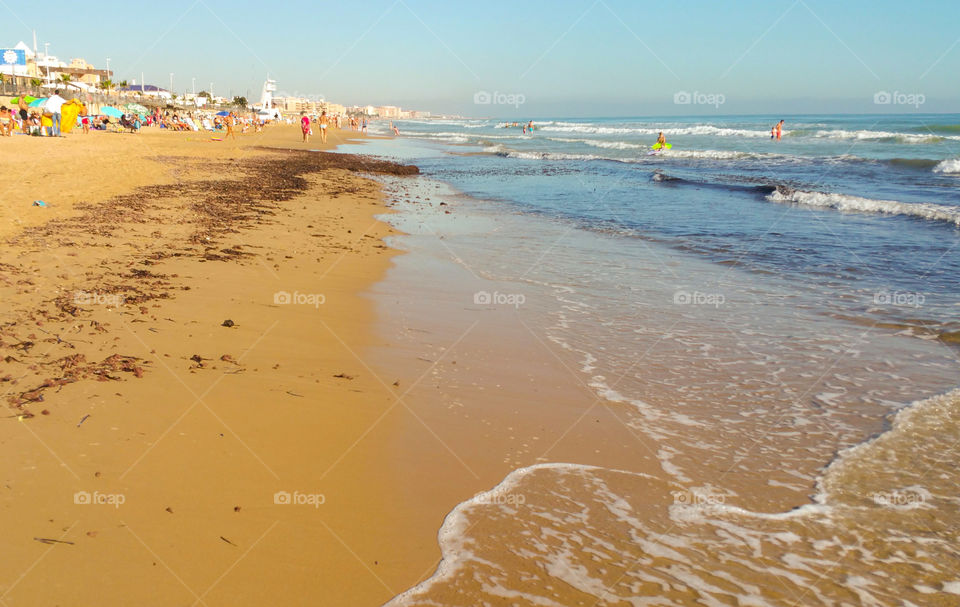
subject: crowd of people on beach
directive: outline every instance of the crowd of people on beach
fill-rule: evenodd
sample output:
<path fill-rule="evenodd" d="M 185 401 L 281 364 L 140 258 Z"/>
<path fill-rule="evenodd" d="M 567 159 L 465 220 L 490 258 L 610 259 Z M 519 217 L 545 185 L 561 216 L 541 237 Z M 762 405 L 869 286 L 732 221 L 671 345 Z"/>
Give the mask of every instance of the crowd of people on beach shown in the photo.
<path fill-rule="evenodd" d="M 215 114 L 210 111 L 166 109 L 141 107 L 139 111 L 102 113 L 98 110 L 111 108 L 97 107 L 95 112 L 88 113 L 86 105 L 78 101 L 69 101 L 63 98 L 58 90 L 38 106 L 35 98 L 22 95 L 11 100 L 19 106 L 15 109 L 0 104 L 0 136 L 9 137 L 17 130 L 22 134 L 49 137 L 59 137 L 74 126 L 79 126 L 84 134 L 94 131 L 116 130 L 138 132 L 143 126 L 154 126 L 172 131 L 209 132 L 223 132 L 226 137 L 235 138 L 237 129 L 241 134 L 250 131 L 261 132 L 267 121 L 253 112 L 223 111 Z M 74 111 L 64 118 L 65 107 L 68 103 Z M 77 122 L 68 126 L 64 120 Z"/>
<path fill-rule="evenodd" d="M 42 108 L 31 107 L 22 95 L 16 99 L 18 107 L 16 111 L 4 105 L 0 106 L 0 136 L 12 136 L 13 130 L 17 129 L 24 133 L 52 136 L 61 136 L 61 110 L 67 100 L 60 96 L 60 92 L 58 89 L 52 96 L 47 99 Z"/>

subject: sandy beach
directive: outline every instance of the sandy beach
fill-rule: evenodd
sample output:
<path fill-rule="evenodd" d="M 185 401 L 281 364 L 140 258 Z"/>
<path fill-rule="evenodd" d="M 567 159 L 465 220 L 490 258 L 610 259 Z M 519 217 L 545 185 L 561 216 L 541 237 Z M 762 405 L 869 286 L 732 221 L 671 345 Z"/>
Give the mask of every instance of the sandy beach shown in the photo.
<path fill-rule="evenodd" d="M 914 481 L 877 472 L 869 445 L 845 467 L 828 454 L 882 430 L 879 414 L 819 435 L 796 408 L 768 420 L 749 413 L 676 398 L 698 379 L 708 386 L 725 386 L 728 370 L 700 369 L 683 339 L 673 345 L 663 332 L 684 331 L 690 344 L 709 334 L 707 320 L 662 302 L 674 285 L 654 276 L 634 292 L 669 323 L 650 321 L 650 343 L 625 348 L 633 361 L 622 370 L 578 353 L 578 339 L 595 338 L 614 321 L 644 324 L 634 308 L 611 315 L 617 293 L 603 290 L 591 304 L 568 298 L 593 278 L 570 274 L 586 241 L 559 225 L 501 213 L 485 200 L 465 196 L 407 164 L 377 159 L 375 139 L 333 130 L 328 146 L 301 141 L 297 127 L 277 127 L 231 140 L 149 129 L 137 135 L 98 133 L 53 141 L 18 136 L 1 148 L 0 158 L 24 179 L 9 181 L 3 195 L 0 268 L 0 380 L 4 393 L 0 455 L 6 463 L 0 488 L 0 605 L 136 604 L 141 605 L 467 605 L 494 598 L 526 604 L 613 604 L 650 597 L 687 605 L 713 594 L 786 605 L 810 592 L 823 601 L 850 595 L 843 568 L 810 568 L 786 582 L 776 572 L 796 555 L 857 570 L 848 546 L 859 542 L 872 554 L 885 555 L 888 530 L 918 524 L 945 538 L 937 514 L 886 507 L 923 494 L 904 492 Z M 552 282 L 499 278 L 491 269 L 538 263 L 554 256 L 563 273 Z M 936 565 L 951 548 L 941 540 L 902 559 L 931 564 L 916 593 L 945 584 Z M 919 425 L 938 438 L 951 425 L 950 407 L 931 400 Z M 943 469 L 949 462 L 933 459 L 903 465 L 903 470 Z M 657 267 L 629 261 L 605 266 L 607 272 Z M 584 325 L 583 310 L 603 311 L 602 324 Z M 796 467 L 783 466 L 782 440 L 792 448 Z M 735 436 L 755 425 L 761 437 L 748 443 Z M 913 375 L 954 367 L 937 359 Z M 727 432 L 734 447 L 706 449 Z M 895 336 L 879 336 L 876 352 L 888 351 Z M 610 252 L 592 248 L 590 265 Z M 623 394 L 642 387 L 643 401 Z M 869 526 L 859 516 L 870 507 Z"/>
<path fill-rule="evenodd" d="M 356 172 L 407 172 L 403 167 L 297 150 L 320 148 L 314 143 L 299 145 L 296 129 L 277 127 L 259 135 L 222 143 L 178 133 L 100 134 L 54 141 L 18 137 L 2 151 L 4 163 L 29 177 L 5 192 L 2 338 L 5 424 L 0 453 L 5 462 L 2 489 L 2 598 L 5 605 L 70 604 L 315 604 L 319 596 L 337 604 L 377 604 L 397 593 L 435 559 L 425 542 L 420 562 L 411 558 L 407 527 L 397 520 L 397 484 L 382 465 L 377 440 L 357 441 L 390 406 L 399 387 L 381 384 L 359 357 L 371 341 L 370 304 L 358 295 L 388 267 L 391 253 L 380 240 L 389 230 L 372 216 L 384 210 L 378 186 Z M 30 207 L 33 199 L 45 200 L 47 207 Z"/>
<path fill-rule="evenodd" d="M 743 10 L 719 4 L 636 3 L 508 3 L 479 10 L 415 1 L 341 6 L 163 4 L 145 28 L 128 7 L 4 4 L 8 32 L 0 51 L 0 607 L 102 606 L 593 607 L 847 607 L 960 606 L 960 131 L 958 3 L 766 2 Z M 665 43 L 664 33 L 677 22 L 697 44 Z M 511 25 L 523 33 L 502 44 L 495 35 Z"/>
<path fill-rule="evenodd" d="M 277 127 L 235 142 L 213 142 L 178 133 L 108 134 L 40 142 L 45 166 L 80 155 L 85 171 L 92 171 L 99 153 L 116 154 L 128 171 L 114 180 L 87 180 L 73 188 L 77 169 L 34 169 L 46 207 L 31 207 L 26 183 L 10 189 L 3 256 L 3 346 L 6 423 L 0 454 L 8 462 L 3 485 L 3 570 L 23 572 L 0 588 L 7 605 L 68 604 L 76 601 L 112 604 L 314 604 L 319 596 L 333 604 L 378 605 L 433 575 L 442 555 L 436 536 L 445 516 L 459 503 L 495 485 L 516 468 L 550 460 L 655 466 L 654 457 L 618 418 L 617 409 L 595 399 L 547 345 L 515 334 L 524 330 L 514 314 L 489 312 L 462 335 L 461 279 L 444 273 L 416 283 L 431 305 L 383 324 L 390 311 L 377 318 L 370 291 L 398 254 L 383 243 L 393 230 L 374 216 L 388 212 L 380 185 L 364 175 L 404 176 L 417 170 L 349 154 L 325 154 L 313 143 L 299 144 L 295 129 Z M 401 337 L 414 331 L 429 336 L 413 346 Z M 423 199 L 427 212 L 446 213 Z"/>

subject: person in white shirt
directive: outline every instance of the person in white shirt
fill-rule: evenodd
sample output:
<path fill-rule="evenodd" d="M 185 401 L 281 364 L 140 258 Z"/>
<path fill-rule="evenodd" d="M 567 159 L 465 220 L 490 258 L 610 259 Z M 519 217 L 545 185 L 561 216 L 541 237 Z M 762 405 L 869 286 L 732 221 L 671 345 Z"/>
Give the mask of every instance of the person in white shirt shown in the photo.
<path fill-rule="evenodd" d="M 51 113 L 53 125 L 52 128 L 52 135 L 57 137 L 61 136 L 61 107 L 67 101 L 59 95 L 60 91 L 58 90 L 49 98 L 44 105 L 44 111 Z"/>

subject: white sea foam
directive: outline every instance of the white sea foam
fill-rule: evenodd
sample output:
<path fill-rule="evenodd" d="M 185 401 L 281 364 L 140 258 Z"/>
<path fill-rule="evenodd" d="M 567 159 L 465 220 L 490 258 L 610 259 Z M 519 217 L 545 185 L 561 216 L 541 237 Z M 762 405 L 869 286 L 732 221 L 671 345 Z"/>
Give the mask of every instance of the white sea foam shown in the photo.
<path fill-rule="evenodd" d="M 818 492 L 815 498 L 817 502 L 824 503 L 830 499 L 830 494 L 843 488 L 834 488 L 833 479 L 837 478 L 845 467 L 858 465 L 861 461 L 871 462 L 874 453 L 885 448 L 884 444 L 906 435 L 914 434 L 925 425 L 940 428 L 946 425 L 956 407 L 956 403 L 960 400 L 960 388 L 948 393 L 916 401 L 899 410 L 893 419 L 890 429 L 870 440 L 849 447 L 839 452 L 824 474 L 818 482 Z M 924 487 L 912 486 L 904 488 L 926 498 L 931 494 Z"/>
<path fill-rule="evenodd" d="M 705 150 L 672 150 L 661 151 L 660 155 L 665 157 L 688 158 L 697 158 L 726 160 L 750 158 L 768 158 L 777 157 L 786 158 L 786 156 L 777 154 L 761 154 L 731 151 Z"/>
<path fill-rule="evenodd" d="M 621 160 L 619 159 L 610 159 L 595 155 L 583 154 L 572 154 L 548 152 L 516 151 L 501 145 L 495 145 L 484 148 L 485 152 L 511 158 L 523 159 L 546 160 Z"/>
<path fill-rule="evenodd" d="M 537 128 L 541 131 L 600 134 L 622 134 L 655 135 L 662 132 L 666 135 L 724 136 L 749 137 L 760 138 L 769 136 L 769 131 L 763 131 L 722 127 L 710 125 L 695 125 L 687 127 L 669 127 L 665 128 L 647 127 L 626 127 L 598 126 L 590 124 L 574 123 L 559 123 L 551 124 L 545 123 Z"/>
<path fill-rule="evenodd" d="M 480 582 L 484 593 L 499 597 L 522 598 L 519 590 L 503 586 L 502 564 L 491 562 L 479 538 L 467 535 L 477 516 L 485 516 L 474 508 L 496 505 L 509 517 L 517 516 L 501 498 L 508 495 L 530 495 L 529 476 L 541 470 L 581 476 L 589 482 L 590 495 L 604 507 L 600 511 L 627 525 L 630 540 L 646 556 L 671 561 L 679 565 L 669 569 L 668 576 L 706 597 L 730 592 L 736 598 L 746 598 L 741 592 L 715 588 L 711 579 L 719 577 L 756 597 L 760 588 L 720 568 L 703 575 L 688 559 L 703 556 L 705 548 L 718 549 L 725 546 L 755 557 L 737 560 L 758 574 L 773 575 L 799 587 L 808 587 L 811 575 L 820 580 L 839 564 L 835 554 L 841 547 L 845 554 L 853 537 L 836 537 L 847 525 L 832 526 L 835 517 L 859 516 L 860 508 L 850 509 L 834 494 L 819 483 L 816 502 L 785 512 L 756 512 L 728 504 L 724 494 L 711 487 L 681 487 L 669 482 L 659 489 L 680 488 L 668 510 L 674 533 L 656 533 L 629 500 L 609 486 L 604 477 L 612 473 L 656 483 L 664 482 L 648 474 L 569 463 L 546 463 L 515 470 L 489 491 L 482 492 L 456 506 L 445 518 L 438 537 L 443 559 L 432 577 L 391 600 L 387 606 L 398 606 L 428 595 L 431 588 L 450 579 L 472 565 L 488 567 L 497 572 L 491 576 L 470 578 Z M 552 523 L 538 526 L 549 542 L 539 542 L 533 534 L 527 541 L 535 544 L 532 554 L 548 551 L 543 564 L 552 580 L 559 580 L 585 593 L 604 597 L 610 589 L 609 584 L 596 585 L 598 578 L 570 548 L 591 551 L 593 561 L 613 559 L 618 544 L 603 534 L 595 538 L 589 525 L 591 512 L 585 501 L 556 512 L 536 510 L 537 502 L 526 502 L 534 514 Z M 955 418 L 960 390 L 914 403 L 898 412 L 891 429 L 879 437 L 843 451 L 825 472 L 822 481 L 843 475 L 845 465 L 866 466 L 868 479 L 876 476 L 875 468 L 904 435 L 923 439 L 927 432 L 939 432 L 940 423 Z M 864 604 L 884 605 L 877 584 L 890 576 L 881 570 L 873 576 L 870 565 L 905 562 L 870 550 L 875 541 L 861 547 L 857 557 L 869 565 L 834 580 L 848 591 L 856 593 Z M 936 561 L 936 546 L 952 552 L 950 540 L 910 535 L 898 539 L 912 546 L 923 540 L 930 547 L 916 550 L 915 555 Z M 949 578 L 913 586 L 919 594 L 960 594 L 960 581 Z M 719 542 L 704 543 L 681 533 L 689 525 L 705 526 Z M 765 547 L 770 543 L 791 548 L 776 561 L 763 558 Z M 556 603 L 536 591 L 524 597 L 534 605 Z M 829 604 L 830 593 L 816 589 L 810 603 Z M 930 501 L 935 497 L 918 486 L 907 487 Z M 566 537 L 558 526 L 575 525 L 575 532 Z M 652 576 L 642 581 L 662 585 L 663 576 Z M 562 478 L 551 481 L 553 487 L 569 486 Z M 639 599 L 636 604 L 655 604 Z M 888 538 L 878 543 L 885 547 Z"/>
<path fill-rule="evenodd" d="M 772 202 L 785 203 L 795 203 L 811 206 L 835 209 L 841 211 L 906 216 L 947 222 L 960 227 L 960 207 L 929 203 L 909 203 L 887 200 L 878 200 L 837 193 L 779 189 L 766 197 Z"/>
<path fill-rule="evenodd" d="M 526 476 L 538 470 L 560 470 L 583 473 L 594 471 L 614 472 L 644 478 L 655 478 L 645 474 L 586 465 L 566 463 L 545 463 L 517 469 L 510 473 L 498 484 L 490 490 L 478 493 L 471 498 L 460 503 L 445 517 L 437 537 L 441 548 L 442 559 L 433 576 L 393 598 L 384 607 L 404 605 L 410 597 L 426 592 L 434 585 L 450 577 L 466 563 L 478 559 L 469 546 L 467 532 L 471 527 L 467 514 L 472 507 L 489 504 L 502 503 L 501 497 L 510 494 Z"/>
<path fill-rule="evenodd" d="M 928 134 L 901 133 L 895 132 L 863 130 L 852 131 L 846 130 L 839 129 L 835 130 L 819 130 L 813 136 L 820 138 L 867 140 L 894 140 L 898 142 L 914 144 L 933 143 L 947 139 L 960 139 L 960 137 Z"/>
<path fill-rule="evenodd" d="M 583 139 L 561 138 L 548 138 L 553 141 L 569 143 L 580 143 L 594 147 L 609 149 L 649 149 L 649 145 L 631 143 L 619 141 L 610 141 Z"/>
<path fill-rule="evenodd" d="M 590 154 L 574 154 L 559 152 L 521 151 L 512 149 L 502 145 L 494 145 L 485 147 L 485 152 L 511 158 L 542 160 L 605 160 L 629 163 L 640 163 L 649 161 L 646 154 L 636 157 L 618 157 Z M 666 158 L 706 159 L 719 160 L 754 159 L 762 158 L 769 160 L 775 159 L 782 160 L 799 159 L 799 157 L 780 154 L 765 154 L 719 150 L 666 150 L 659 153 L 657 157 Z M 628 144 L 620 142 L 591 142 L 583 140 L 563 140 L 570 142 L 578 141 L 599 147 L 614 149 L 648 149 L 648 146 Z"/>
<path fill-rule="evenodd" d="M 951 594 L 960 595 L 960 581 L 952 581 L 950 582 L 946 582 L 942 584 L 943 591 Z"/>
<path fill-rule="evenodd" d="M 942 161 L 933 168 L 933 171 L 939 173 L 960 174 L 960 158 L 956 159 L 950 159 Z"/>

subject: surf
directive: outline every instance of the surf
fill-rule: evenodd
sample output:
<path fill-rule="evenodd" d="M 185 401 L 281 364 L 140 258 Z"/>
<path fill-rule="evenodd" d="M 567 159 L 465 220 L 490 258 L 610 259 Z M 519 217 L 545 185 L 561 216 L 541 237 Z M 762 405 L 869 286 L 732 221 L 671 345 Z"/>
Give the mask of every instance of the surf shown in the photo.
<path fill-rule="evenodd" d="M 536 605 L 597 604 L 721 604 L 767 605 L 840 604 L 853 591 L 865 605 L 921 604 L 934 595 L 949 605 L 960 592 L 960 576 L 948 521 L 940 520 L 952 506 L 950 473 L 957 462 L 952 446 L 960 429 L 960 389 L 909 404 L 894 414 L 889 430 L 838 453 L 825 467 L 807 504 L 777 513 L 740 508 L 721 485 L 693 486 L 641 472 L 571 463 L 542 463 L 514 470 L 493 487 L 459 503 L 445 518 L 437 536 L 442 558 L 433 575 L 390 600 L 385 607 L 438 604 L 481 604 L 486 600 L 516 600 Z M 922 561 L 923 570 L 890 568 L 890 563 L 913 563 Z M 895 597 L 886 590 L 893 584 L 900 589 Z"/>
<path fill-rule="evenodd" d="M 765 198 L 774 203 L 793 203 L 806 206 L 832 209 L 844 212 L 852 212 L 916 218 L 947 223 L 960 227 L 960 207 L 931 203 L 909 203 L 890 200 L 879 200 L 838 193 L 795 189 L 780 185 Z"/>

